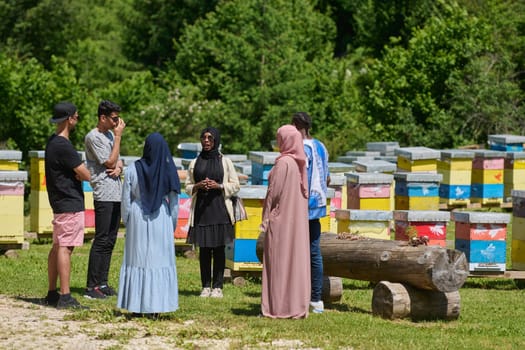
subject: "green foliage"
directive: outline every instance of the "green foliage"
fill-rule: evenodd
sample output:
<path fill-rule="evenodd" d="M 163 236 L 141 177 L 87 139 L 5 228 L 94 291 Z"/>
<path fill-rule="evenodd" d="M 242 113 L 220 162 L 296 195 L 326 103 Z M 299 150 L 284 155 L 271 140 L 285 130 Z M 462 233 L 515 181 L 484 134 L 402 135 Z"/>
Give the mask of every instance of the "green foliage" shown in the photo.
<path fill-rule="evenodd" d="M 0 111 L 0 118 L 4 121 L 0 131 L 0 139 L 7 141 L 11 148 L 22 150 L 25 158 L 29 150 L 43 150 L 48 138 L 54 130 L 53 125 L 49 123 L 53 105 L 62 100 L 68 100 L 76 104 L 81 116 L 85 110 L 83 103 L 89 103 L 85 98 L 85 94 L 78 86 L 74 73 L 67 64 L 56 62 L 51 71 L 45 70 L 43 66 L 33 59 L 22 62 L 0 56 L 0 76 L 3 81 L 1 94 L 3 107 Z M 78 148 L 83 142 L 78 137 L 79 132 L 82 136 L 86 130 L 85 124 L 82 120 L 77 126 L 77 132 L 71 136 L 73 142 Z"/>
<path fill-rule="evenodd" d="M 130 58 L 147 66 L 160 67 L 167 61 L 175 57 L 173 42 L 179 37 L 184 26 L 194 23 L 198 19 L 214 9 L 218 0 L 185 0 L 181 1 L 159 0 L 132 0 L 131 5 L 122 18 L 125 25 L 123 33 L 126 43 L 122 51 Z"/>
<path fill-rule="evenodd" d="M 180 40 L 175 66 L 182 79 L 198 87 L 208 101 L 219 101 L 223 108 L 207 122 L 229 132 L 223 136 L 223 144 L 234 152 L 245 152 L 251 149 L 269 149 L 271 140 L 275 139 L 275 131 L 281 124 L 289 122 L 293 112 L 300 110 L 311 110 L 324 112 L 322 108 L 314 108 L 314 101 L 322 101 L 329 97 L 319 93 L 319 80 L 330 80 L 336 63 L 328 58 L 333 50 L 330 41 L 335 34 L 333 25 L 327 17 L 315 12 L 309 1 L 260 1 L 252 0 L 220 3 L 216 11 L 186 30 Z M 324 121 L 328 116 L 316 114 L 320 121 Z M 322 76 L 328 72 L 329 76 Z"/>
<path fill-rule="evenodd" d="M 447 81 L 452 73 L 462 69 L 470 60 L 485 51 L 485 28 L 482 23 L 457 6 L 444 6 L 443 19 L 431 17 L 423 29 L 415 31 L 407 49 L 397 45 L 387 49 L 384 58 L 371 65 L 369 73 L 363 81 L 362 94 L 369 124 L 373 125 L 375 134 L 387 139 L 396 140 L 402 145 L 422 145 L 439 148 L 453 145 L 459 129 L 463 124 L 453 118 L 452 114 L 447 111 L 450 93 L 447 87 Z"/>

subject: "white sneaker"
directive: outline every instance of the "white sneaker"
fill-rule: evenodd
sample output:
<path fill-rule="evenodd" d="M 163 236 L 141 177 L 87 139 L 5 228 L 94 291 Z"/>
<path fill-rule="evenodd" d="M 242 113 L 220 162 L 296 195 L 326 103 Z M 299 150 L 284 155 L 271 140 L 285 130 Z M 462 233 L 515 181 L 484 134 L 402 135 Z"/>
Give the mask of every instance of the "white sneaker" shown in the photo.
<path fill-rule="evenodd" d="M 204 288 L 203 288 L 201 292 L 200 297 L 210 297 L 211 293 L 211 289 L 208 287 Z"/>
<path fill-rule="evenodd" d="M 214 288 L 212 291 L 210 296 L 213 298 L 222 298 L 223 296 L 223 294 L 222 289 L 218 288 Z"/>
<path fill-rule="evenodd" d="M 324 304 L 322 300 L 315 302 L 310 301 L 310 308 L 311 312 L 316 313 L 323 313 L 324 309 Z"/>

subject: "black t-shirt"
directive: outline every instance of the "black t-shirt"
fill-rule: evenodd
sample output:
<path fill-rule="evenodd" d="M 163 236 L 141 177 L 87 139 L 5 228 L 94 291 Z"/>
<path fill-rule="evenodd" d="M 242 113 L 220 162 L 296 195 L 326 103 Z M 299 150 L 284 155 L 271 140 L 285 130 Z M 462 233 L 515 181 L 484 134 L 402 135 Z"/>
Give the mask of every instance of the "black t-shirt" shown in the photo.
<path fill-rule="evenodd" d="M 47 191 L 50 204 L 55 214 L 84 211 L 85 210 L 84 201 L 84 196 L 81 181 L 77 180 L 73 169 L 82 164 L 82 159 L 69 140 L 61 136 L 54 134 L 48 140 L 45 151 L 45 170 Z"/>

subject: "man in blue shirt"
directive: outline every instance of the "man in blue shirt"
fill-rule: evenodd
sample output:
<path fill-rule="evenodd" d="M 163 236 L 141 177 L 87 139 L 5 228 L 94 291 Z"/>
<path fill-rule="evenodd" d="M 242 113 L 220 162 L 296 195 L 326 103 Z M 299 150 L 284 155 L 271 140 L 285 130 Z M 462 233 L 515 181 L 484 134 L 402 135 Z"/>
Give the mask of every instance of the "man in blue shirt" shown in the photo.
<path fill-rule="evenodd" d="M 328 166 L 329 155 L 323 143 L 310 135 L 310 129 L 312 125 L 311 117 L 305 112 L 298 112 L 293 115 L 292 120 L 292 124 L 302 133 L 304 148 L 308 160 L 307 169 L 309 196 L 308 208 L 309 212 L 310 248 L 311 268 L 311 280 L 312 288 L 310 306 L 313 313 L 322 313 L 324 310 L 324 304 L 321 299 L 323 283 L 323 264 L 320 246 L 320 237 L 321 231 L 320 218 L 327 216 L 327 187 L 330 180 Z"/>

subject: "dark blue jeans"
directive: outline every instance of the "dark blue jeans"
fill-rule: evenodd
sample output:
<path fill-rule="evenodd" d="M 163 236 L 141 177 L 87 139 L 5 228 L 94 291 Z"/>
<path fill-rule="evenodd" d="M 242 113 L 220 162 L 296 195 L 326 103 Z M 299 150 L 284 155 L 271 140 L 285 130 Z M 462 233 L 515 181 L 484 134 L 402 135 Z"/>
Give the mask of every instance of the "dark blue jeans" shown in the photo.
<path fill-rule="evenodd" d="M 320 244 L 321 227 L 319 219 L 313 219 L 309 220 L 310 246 L 311 270 L 311 301 L 315 302 L 320 301 L 322 296 L 323 280 L 323 262 L 321 253 Z"/>
<path fill-rule="evenodd" d="M 87 280 L 87 287 L 92 288 L 96 286 L 106 285 L 108 282 L 108 276 L 113 249 L 115 245 L 121 217 L 120 206 L 120 202 L 108 202 L 94 201 L 95 223 L 95 235 L 90 252 L 88 265 Z"/>

